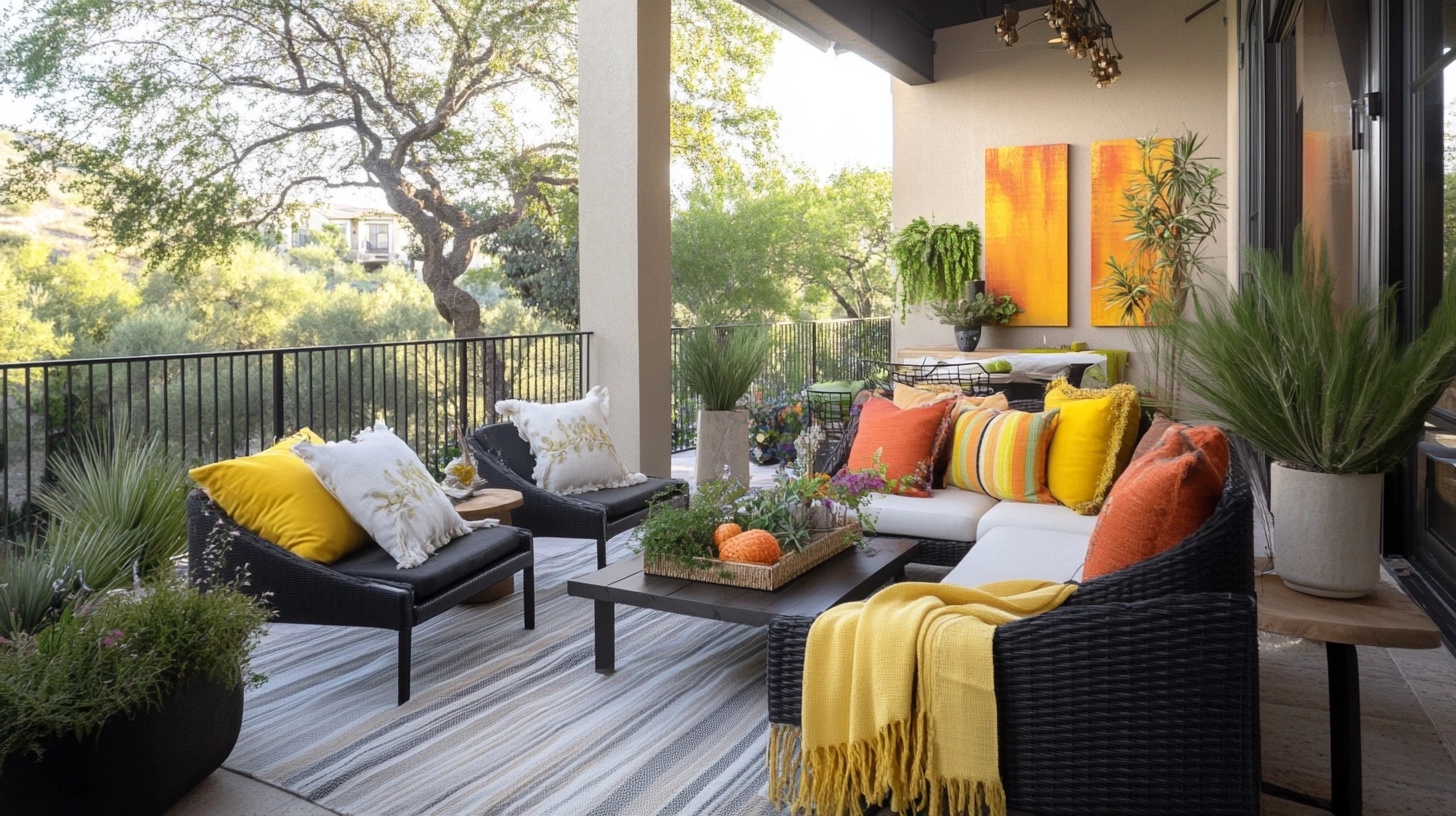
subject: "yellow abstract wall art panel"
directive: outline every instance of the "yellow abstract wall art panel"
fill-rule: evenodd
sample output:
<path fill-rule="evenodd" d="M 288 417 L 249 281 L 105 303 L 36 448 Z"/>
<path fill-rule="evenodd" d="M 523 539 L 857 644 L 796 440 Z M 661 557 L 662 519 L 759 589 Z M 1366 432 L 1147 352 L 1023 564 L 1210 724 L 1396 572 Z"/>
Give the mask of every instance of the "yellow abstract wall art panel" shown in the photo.
<path fill-rule="evenodd" d="M 998 295 L 1010 295 L 1022 311 L 1011 321 L 1012 326 L 1069 326 L 1068 286 L 1069 266 L 1068 173 L 1068 144 L 1049 145 L 988 148 L 985 157 L 985 276 L 988 290 Z"/>
<path fill-rule="evenodd" d="M 1134 224 L 1123 220 L 1128 189 L 1144 177 L 1144 151 L 1138 139 L 1128 139 L 1093 142 L 1091 148 L 1090 233 L 1090 322 L 1092 326 L 1144 326 L 1152 324 L 1145 305 L 1138 309 L 1135 299 L 1118 296 L 1140 285 L 1147 294 L 1143 296 L 1144 304 L 1156 296 L 1156 288 L 1146 282 L 1146 272 L 1134 257 L 1134 244 L 1127 239 L 1134 231 Z M 1154 147 L 1153 167 L 1155 172 L 1172 159 L 1173 139 L 1159 139 Z M 1110 263 L 1113 259 L 1128 272 L 1120 287 Z"/>

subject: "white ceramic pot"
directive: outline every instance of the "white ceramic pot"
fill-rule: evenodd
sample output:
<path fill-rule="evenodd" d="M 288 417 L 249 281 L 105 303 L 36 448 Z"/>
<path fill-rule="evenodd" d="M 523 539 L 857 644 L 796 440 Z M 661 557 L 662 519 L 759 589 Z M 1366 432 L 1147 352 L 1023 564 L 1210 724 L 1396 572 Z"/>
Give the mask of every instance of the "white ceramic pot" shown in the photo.
<path fill-rule="evenodd" d="M 696 483 L 701 484 L 706 481 L 723 477 L 726 469 L 728 476 L 746 487 L 749 481 L 749 450 L 750 418 L 747 410 L 722 411 L 701 410 L 698 414 L 697 437 Z"/>
<path fill-rule="evenodd" d="M 1379 474 L 1328 474 L 1289 468 L 1276 463 L 1271 470 L 1271 510 L 1274 517 L 1273 557 L 1275 570 L 1290 588 L 1312 595 L 1335 598 L 1357 598 L 1369 593 L 1380 579 L 1380 529 L 1383 476 Z"/>

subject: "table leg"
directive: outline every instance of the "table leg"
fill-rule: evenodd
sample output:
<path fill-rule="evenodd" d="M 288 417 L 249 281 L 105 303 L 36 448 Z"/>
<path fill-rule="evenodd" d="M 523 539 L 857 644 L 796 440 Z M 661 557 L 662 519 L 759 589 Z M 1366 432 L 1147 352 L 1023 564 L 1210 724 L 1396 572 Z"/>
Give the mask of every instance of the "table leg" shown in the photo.
<path fill-rule="evenodd" d="M 1331 760 L 1331 798 L 1327 800 L 1267 782 L 1261 786 L 1265 793 L 1329 812 L 1335 816 L 1361 816 L 1363 809 L 1362 761 L 1358 661 L 1356 646 L 1348 644 L 1327 643 Z"/>
<path fill-rule="evenodd" d="M 1361 726 L 1358 660 L 1356 646 L 1348 644 L 1327 643 L 1331 745 L 1331 812 L 1337 816 L 1361 816 L 1363 803 Z"/>
<path fill-rule="evenodd" d="M 605 601 L 594 601 L 595 633 L 595 669 L 597 673 L 609 674 L 614 672 L 615 666 L 615 604 Z"/>

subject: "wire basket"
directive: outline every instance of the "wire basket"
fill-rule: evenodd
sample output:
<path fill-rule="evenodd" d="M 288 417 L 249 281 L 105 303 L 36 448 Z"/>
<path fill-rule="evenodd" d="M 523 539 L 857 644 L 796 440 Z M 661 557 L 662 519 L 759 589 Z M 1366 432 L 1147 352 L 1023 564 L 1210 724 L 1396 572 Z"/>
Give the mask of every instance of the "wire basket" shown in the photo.
<path fill-rule="evenodd" d="M 969 396 L 985 396 L 994 393 L 989 372 L 978 362 L 897 363 L 889 362 L 875 362 L 876 366 L 883 367 L 891 381 L 909 386 L 938 385 L 953 385 Z"/>

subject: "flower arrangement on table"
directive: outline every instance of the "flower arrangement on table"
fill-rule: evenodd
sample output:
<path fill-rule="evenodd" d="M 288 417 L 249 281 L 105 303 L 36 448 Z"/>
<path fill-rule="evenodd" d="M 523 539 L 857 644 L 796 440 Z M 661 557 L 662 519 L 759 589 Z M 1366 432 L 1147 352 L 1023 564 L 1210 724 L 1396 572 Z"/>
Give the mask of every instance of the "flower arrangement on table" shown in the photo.
<path fill-rule="evenodd" d="M 796 456 L 795 441 L 804 429 L 804 405 L 801 399 L 782 394 L 767 395 L 762 391 L 754 391 L 749 399 L 751 457 L 759 464 L 791 463 Z"/>
<path fill-rule="evenodd" d="M 713 561 L 774 567 L 793 560 L 809 562 L 795 565 L 799 573 L 851 545 L 863 545 L 866 533 L 873 535 L 875 527 L 868 501 L 873 494 L 893 487 L 877 456 L 871 468 L 832 475 L 813 472 L 811 463 L 824 434 L 816 425 L 800 435 L 795 465 L 779 469 L 771 486 L 749 492 L 727 479 L 704 482 L 685 509 L 663 500 L 655 500 L 631 547 L 642 555 L 648 572 L 716 580 L 701 574 Z"/>

